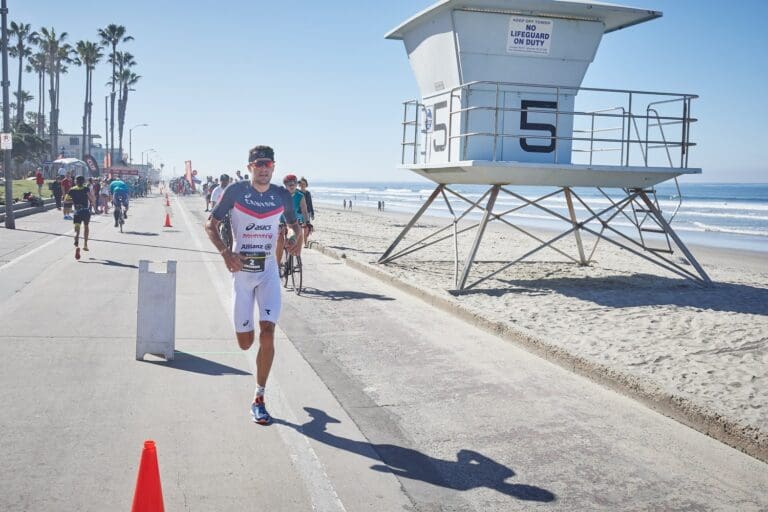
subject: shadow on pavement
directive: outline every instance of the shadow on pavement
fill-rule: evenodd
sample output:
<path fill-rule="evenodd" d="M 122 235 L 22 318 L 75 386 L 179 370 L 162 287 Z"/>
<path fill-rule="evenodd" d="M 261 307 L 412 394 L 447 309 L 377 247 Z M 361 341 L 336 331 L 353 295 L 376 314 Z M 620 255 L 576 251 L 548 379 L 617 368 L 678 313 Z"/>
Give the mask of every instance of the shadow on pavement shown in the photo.
<path fill-rule="evenodd" d="M 127 231 L 123 234 L 133 235 L 144 236 L 159 236 L 159 233 L 155 232 L 145 232 L 131 231 Z"/>
<path fill-rule="evenodd" d="M 371 466 L 372 470 L 391 473 L 399 477 L 422 481 L 434 485 L 461 491 L 482 487 L 486 487 L 520 500 L 540 502 L 552 502 L 557 498 L 552 492 L 536 486 L 508 483 L 507 479 L 516 475 L 513 470 L 477 452 L 469 450 L 460 450 L 455 461 L 437 459 L 413 449 L 389 444 L 376 444 L 344 438 L 328 433 L 325 426 L 329 423 L 340 423 L 340 421 L 315 408 L 305 407 L 304 409 L 312 419 L 303 425 L 298 425 L 279 419 L 274 419 L 274 423 L 290 427 L 310 438 L 328 445 L 379 461 L 371 456 L 377 454 L 385 464 L 375 464 Z"/>
<path fill-rule="evenodd" d="M 304 287 L 301 293 L 302 296 L 315 299 L 335 301 L 350 300 L 359 300 L 368 299 L 388 301 L 394 300 L 393 298 L 378 294 L 372 294 L 354 291 L 332 290 L 325 291 L 314 288 Z"/>
<path fill-rule="evenodd" d="M 80 260 L 80 263 L 91 264 L 102 264 L 102 265 L 119 267 L 128 268 L 133 268 L 138 269 L 138 266 L 130 264 L 121 263 L 113 260 L 100 260 L 93 258 L 89 258 L 89 261 Z"/>
<path fill-rule="evenodd" d="M 149 364 L 159 365 L 185 371 L 202 374 L 215 376 L 228 375 L 252 375 L 242 370 L 199 357 L 195 355 L 177 350 L 174 354 L 174 358 L 172 361 L 156 360 L 142 361 Z"/>

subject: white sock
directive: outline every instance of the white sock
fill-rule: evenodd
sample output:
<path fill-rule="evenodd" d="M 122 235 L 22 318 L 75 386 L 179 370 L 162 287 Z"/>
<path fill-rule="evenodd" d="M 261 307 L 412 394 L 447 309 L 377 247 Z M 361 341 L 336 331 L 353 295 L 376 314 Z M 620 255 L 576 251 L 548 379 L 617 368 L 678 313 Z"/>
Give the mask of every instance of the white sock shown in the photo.
<path fill-rule="evenodd" d="M 263 397 L 265 393 L 265 388 L 257 385 L 255 391 L 254 397 L 254 401 L 259 397 Z"/>

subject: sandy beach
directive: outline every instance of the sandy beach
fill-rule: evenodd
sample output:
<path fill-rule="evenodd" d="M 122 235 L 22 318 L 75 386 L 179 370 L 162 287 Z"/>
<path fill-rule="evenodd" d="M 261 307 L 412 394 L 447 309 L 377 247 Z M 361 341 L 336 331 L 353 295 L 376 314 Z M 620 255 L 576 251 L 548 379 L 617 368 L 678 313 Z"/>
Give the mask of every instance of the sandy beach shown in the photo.
<path fill-rule="evenodd" d="M 680 278 L 628 252 L 601 241 L 589 266 L 580 266 L 551 250 L 544 250 L 523 263 L 517 264 L 461 295 L 450 294 L 454 280 L 453 241 L 448 240 L 383 265 L 375 265 L 375 270 L 441 299 L 502 334 L 519 341 L 529 349 L 643 401 L 666 414 L 766 461 L 768 448 L 768 265 L 764 254 L 703 247 L 690 247 L 715 284 L 708 289 Z M 411 215 L 371 210 L 344 210 L 319 206 L 313 239 L 319 246 L 358 263 L 373 264 L 404 227 Z M 473 269 L 470 283 L 534 247 L 535 241 L 497 223 L 490 224 Z M 445 218 L 423 217 L 410 233 L 403 248 L 449 222 Z M 474 230 L 459 237 L 459 259 L 462 264 L 474 237 Z M 569 236 L 556 246 L 569 254 L 576 254 L 574 238 Z"/>

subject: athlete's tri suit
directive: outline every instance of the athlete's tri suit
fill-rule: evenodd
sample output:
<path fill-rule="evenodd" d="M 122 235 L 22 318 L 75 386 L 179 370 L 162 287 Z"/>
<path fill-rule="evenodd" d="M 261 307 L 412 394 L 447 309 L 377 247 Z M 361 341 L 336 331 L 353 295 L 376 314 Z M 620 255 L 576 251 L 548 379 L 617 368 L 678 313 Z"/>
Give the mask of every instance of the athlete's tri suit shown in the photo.
<path fill-rule="evenodd" d="M 236 332 L 246 332 L 255 330 L 254 319 L 254 299 L 259 303 L 259 320 L 277 323 L 281 308 L 280 284 L 279 273 L 274 251 L 279 231 L 278 227 L 281 215 L 285 215 L 289 224 L 297 222 L 291 195 L 285 188 L 270 184 L 269 189 L 263 193 L 256 190 L 249 181 L 239 181 L 229 185 L 211 215 L 221 222 L 229 211 L 234 243 L 233 252 L 239 255 L 243 264 L 242 270 L 233 274 L 234 308 L 233 318 Z"/>
<path fill-rule="evenodd" d="M 88 225 L 91 217 L 89 206 L 90 202 L 89 197 L 89 190 L 85 186 L 77 185 L 68 190 L 64 201 L 72 202 L 74 209 L 74 215 L 73 222 L 75 225 L 84 224 Z"/>

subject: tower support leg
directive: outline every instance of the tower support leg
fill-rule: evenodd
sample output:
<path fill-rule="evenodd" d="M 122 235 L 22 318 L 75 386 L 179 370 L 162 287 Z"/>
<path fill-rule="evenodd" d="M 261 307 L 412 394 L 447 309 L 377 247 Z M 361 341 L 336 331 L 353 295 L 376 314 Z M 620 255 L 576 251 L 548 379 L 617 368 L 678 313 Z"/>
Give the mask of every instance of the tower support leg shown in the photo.
<path fill-rule="evenodd" d="M 483 237 L 489 218 L 491 217 L 495 202 L 501 187 L 498 185 L 494 185 L 491 192 L 482 220 L 478 228 L 478 231 L 469 254 L 468 254 L 458 286 L 459 291 L 463 290 L 469 275 L 471 267 Z"/>
<path fill-rule="evenodd" d="M 444 186 L 445 185 L 439 184 L 424 204 L 413 217 L 394 241 L 378 260 L 378 263 L 383 263 L 387 262 L 390 255 L 418 220 L 429 207 L 435 199 L 441 192 Z"/>
<path fill-rule="evenodd" d="M 564 192 L 572 225 L 574 228 L 574 235 L 576 240 L 579 256 L 579 261 L 582 266 L 587 265 L 587 262 L 582 242 L 581 234 L 575 212 L 571 195 L 571 191 L 569 187 L 564 187 Z"/>

